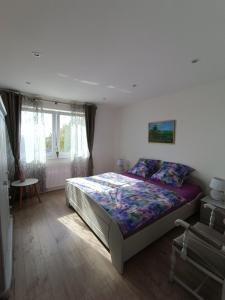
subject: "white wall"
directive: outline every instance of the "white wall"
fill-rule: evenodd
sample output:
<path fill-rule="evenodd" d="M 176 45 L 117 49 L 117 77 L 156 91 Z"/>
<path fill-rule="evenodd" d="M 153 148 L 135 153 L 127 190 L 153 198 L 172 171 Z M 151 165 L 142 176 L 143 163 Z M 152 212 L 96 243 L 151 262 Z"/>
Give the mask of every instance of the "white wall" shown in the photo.
<path fill-rule="evenodd" d="M 117 140 L 118 140 L 116 156 L 127 159 L 133 164 L 139 157 L 154 158 L 177 162 L 183 162 L 193 167 L 198 171 L 194 174 L 201 179 L 207 185 L 212 176 L 216 176 L 225 178 L 225 81 L 220 81 L 215 83 L 197 87 L 168 96 L 152 99 L 146 102 L 142 102 L 126 106 L 120 110 L 120 114 L 117 121 L 118 126 L 117 133 Z M 177 120 L 176 135 L 176 142 L 174 145 L 162 144 L 154 144 L 148 143 L 148 121 L 155 121 L 168 120 L 173 119 Z"/>

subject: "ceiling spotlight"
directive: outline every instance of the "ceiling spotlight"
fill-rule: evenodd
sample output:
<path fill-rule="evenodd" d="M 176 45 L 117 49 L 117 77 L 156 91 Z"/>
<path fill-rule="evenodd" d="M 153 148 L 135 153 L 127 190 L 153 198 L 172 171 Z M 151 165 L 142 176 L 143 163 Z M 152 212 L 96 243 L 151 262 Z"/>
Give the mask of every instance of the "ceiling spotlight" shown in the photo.
<path fill-rule="evenodd" d="M 28 85 L 31 85 L 31 82 L 29 81 L 24 82 Z"/>
<path fill-rule="evenodd" d="M 80 80 L 80 82 L 86 84 L 96 86 L 100 84 L 97 82 L 90 81 L 84 80 Z"/>
<path fill-rule="evenodd" d="M 61 73 L 57 73 L 58 76 L 62 78 L 68 78 L 69 76 L 67 74 Z"/>
<path fill-rule="evenodd" d="M 33 52 L 32 50 L 32 55 L 37 58 L 38 58 L 42 55 L 41 54 L 39 50 L 34 50 Z"/>
<path fill-rule="evenodd" d="M 194 59 L 190 62 L 193 64 L 195 64 L 199 62 L 201 60 L 197 58 L 195 59 Z"/>

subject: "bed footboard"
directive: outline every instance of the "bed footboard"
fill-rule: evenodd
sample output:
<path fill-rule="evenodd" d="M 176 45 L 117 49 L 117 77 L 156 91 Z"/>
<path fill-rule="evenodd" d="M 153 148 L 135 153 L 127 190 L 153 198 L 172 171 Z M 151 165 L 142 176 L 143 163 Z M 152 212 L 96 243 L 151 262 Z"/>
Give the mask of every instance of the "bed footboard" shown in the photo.
<path fill-rule="evenodd" d="M 124 261 L 123 256 L 123 238 L 120 230 L 117 224 L 112 220 L 108 214 L 91 199 L 87 195 L 71 184 L 67 183 L 65 191 L 66 195 L 66 204 L 74 209 L 90 228 L 98 237 L 109 250 L 110 252 L 112 263 L 119 273 L 123 274 L 123 265 Z"/>

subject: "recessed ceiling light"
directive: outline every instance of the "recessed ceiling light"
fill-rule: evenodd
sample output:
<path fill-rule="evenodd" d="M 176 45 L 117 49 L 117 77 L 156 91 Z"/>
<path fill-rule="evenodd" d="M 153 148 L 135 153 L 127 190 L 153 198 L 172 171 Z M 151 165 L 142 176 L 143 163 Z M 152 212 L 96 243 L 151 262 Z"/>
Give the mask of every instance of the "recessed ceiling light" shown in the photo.
<path fill-rule="evenodd" d="M 117 88 L 119 89 L 116 89 L 123 93 L 130 94 L 133 92 L 126 89 Z"/>
<path fill-rule="evenodd" d="M 96 82 L 85 80 L 80 80 L 80 82 L 86 84 L 96 86 L 100 85 L 98 84 L 100 83 Z"/>
<path fill-rule="evenodd" d="M 137 87 L 137 84 L 132 84 L 133 89 L 134 88 Z"/>
<path fill-rule="evenodd" d="M 24 82 L 28 85 L 31 85 L 31 82 L 29 81 Z"/>
<path fill-rule="evenodd" d="M 41 54 L 39 50 L 34 50 L 33 52 L 32 50 L 32 55 L 37 58 L 38 58 L 42 55 Z"/>
<path fill-rule="evenodd" d="M 198 58 L 194 59 L 190 62 L 193 64 L 195 64 L 199 62 L 201 60 Z"/>
<path fill-rule="evenodd" d="M 68 78 L 69 76 L 67 74 L 61 73 L 57 73 L 58 76 L 62 78 Z"/>

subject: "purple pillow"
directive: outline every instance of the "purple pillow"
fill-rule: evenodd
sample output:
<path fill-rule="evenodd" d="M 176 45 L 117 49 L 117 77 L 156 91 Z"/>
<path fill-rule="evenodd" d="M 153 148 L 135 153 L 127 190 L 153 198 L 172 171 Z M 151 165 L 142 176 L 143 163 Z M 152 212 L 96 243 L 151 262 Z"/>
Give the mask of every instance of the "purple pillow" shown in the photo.
<path fill-rule="evenodd" d="M 132 168 L 127 171 L 127 173 L 128 173 L 145 178 L 149 177 L 150 176 L 156 172 L 158 163 L 160 161 L 156 160 L 144 159 L 141 158 Z"/>
<path fill-rule="evenodd" d="M 170 162 L 163 162 L 159 170 L 154 174 L 151 177 L 152 180 L 157 180 L 172 186 L 177 187 L 181 187 L 185 178 L 192 172 L 194 171 L 194 169 L 188 166 L 182 164 Z"/>

